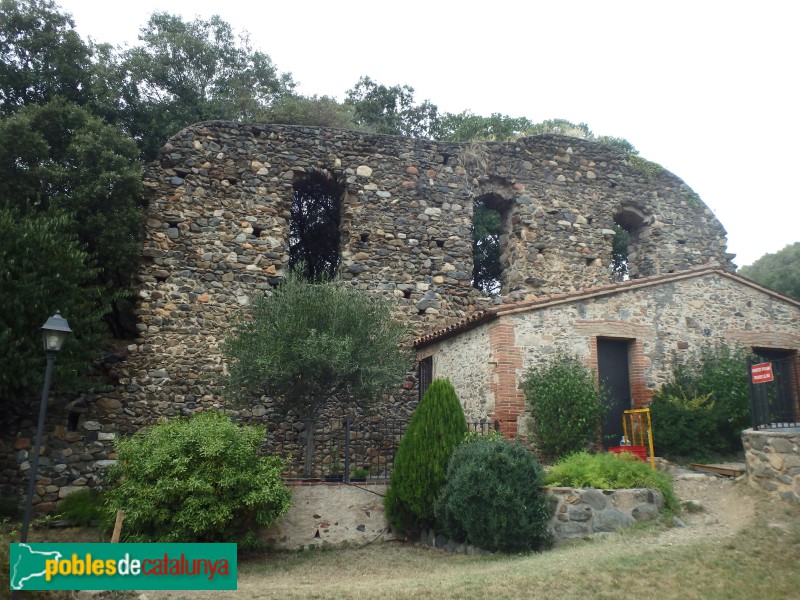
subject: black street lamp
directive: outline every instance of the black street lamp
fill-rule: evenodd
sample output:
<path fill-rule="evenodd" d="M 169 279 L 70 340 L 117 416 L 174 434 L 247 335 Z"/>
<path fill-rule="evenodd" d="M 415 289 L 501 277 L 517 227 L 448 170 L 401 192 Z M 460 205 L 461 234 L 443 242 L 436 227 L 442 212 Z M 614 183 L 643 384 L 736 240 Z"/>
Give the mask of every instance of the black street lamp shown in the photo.
<path fill-rule="evenodd" d="M 51 316 L 42 327 L 44 347 L 47 355 L 47 363 L 34 448 L 33 459 L 31 463 L 24 518 L 20 539 L 21 544 L 26 542 L 31 517 L 33 496 L 37 477 L 41 441 L 48 401 L 52 370 L 56 355 L 61 349 L 64 343 L 71 332 L 67 320 L 62 317 L 57 310 L 55 315 Z"/>

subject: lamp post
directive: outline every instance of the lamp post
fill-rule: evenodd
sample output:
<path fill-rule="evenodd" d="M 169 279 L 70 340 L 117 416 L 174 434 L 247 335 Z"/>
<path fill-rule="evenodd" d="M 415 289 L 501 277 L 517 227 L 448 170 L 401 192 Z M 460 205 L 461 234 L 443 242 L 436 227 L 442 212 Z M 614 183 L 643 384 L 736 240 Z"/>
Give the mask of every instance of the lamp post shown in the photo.
<path fill-rule="evenodd" d="M 62 317 L 57 310 L 55 315 L 51 316 L 42 327 L 44 347 L 47 355 L 47 363 L 35 441 L 33 459 L 31 464 L 24 518 L 20 538 L 21 543 L 26 542 L 31 518 L 33 495 L 36 483 L 42 434 L 45 418 L 51 381 L 52 368 L 57 354 L 61 349 L 64 343 L 71 332 L 67 320 Z"/>

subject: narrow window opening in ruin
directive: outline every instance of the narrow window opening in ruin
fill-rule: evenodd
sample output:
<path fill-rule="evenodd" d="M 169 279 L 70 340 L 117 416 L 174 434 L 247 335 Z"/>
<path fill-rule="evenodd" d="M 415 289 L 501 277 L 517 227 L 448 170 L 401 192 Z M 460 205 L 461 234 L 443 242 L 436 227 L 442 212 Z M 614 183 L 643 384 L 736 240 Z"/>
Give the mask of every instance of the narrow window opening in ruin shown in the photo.
<path fill-rule="evenodd" d="M 81 413 L 76 411 L 71 411 L 68 415 L 67 431 L 74 432 L 78 430 L 79 421 Z"/>
<path fill-rule="evenodd" d="M 632 207 L 623 207 L 616 211 L 613 218 L 615 223 L 613 227 L 615 233 L 612 240 L 612 259 L 610 267 L 612 281 L 625 281 L 640 277 L 637 262 L 637 249 L 639 237 L 639 233 L 647 218 L 643 213 Z"/>
<path fill-rule="evenodd" d="M 611 275 L 612 281 L 625 281 L 629 279 L 628 262 L 629 232 L 617 223 L 613 227 L 615 233 L 612 242 L 612 252 Z"/>
<path fill-rule="evenodd" d="M 259 238 L 261 234 L 264 230 L 262 227 L 257 226 L 253 226 L 253 231 L 252 235 L 256 238 Z"/>
<path fill-rule="evenodd" d="M 411 298 L 411 293 L 412 293 L 410 289 L 406 289 L 402 291 L 404 299 L 408 299 Z"/>
<path fill-rule="evenodd" d="M 472 247 L 473 261 L 472 284 L 475 288 L 493 296 L 499 295 L 501 290 L 501 283 L 503 272 L 501 239 L 507 235 L 510 207 L 510 203 L 497 194 L 487 194 L 477 198 L 474 203 L 472 228 Z"/>
<path fill-rule="evenodd" d="M 169 221 L 168 223 L 168 227 L 171 228 L 178 228 L 178 222 L 176 221 Z"/>
<path fill-rule="evenodd" d="M 360 240 L 362 243 L 366 243 L 369 239 L 370 234 L 368 232 L 364 232 L 360 234 Z"/>
<path fill-rule="evenodd" d="M 290 214 L 289 244 L 290 268 L 302 267 L 302 274 L 310 280 L 317 281 L 334 278 L 341 258 L 340 247 L 341 202 L 345 189 L 328 175 L 320 172 L 313 172 L 308 174 L 302 174 L 295 179 Z"/>
<path fill-rule="evenodd" d="M 444 247 L 445 241 L 446 240 L 435 240 L 436 245 L 440 248 Z"/>

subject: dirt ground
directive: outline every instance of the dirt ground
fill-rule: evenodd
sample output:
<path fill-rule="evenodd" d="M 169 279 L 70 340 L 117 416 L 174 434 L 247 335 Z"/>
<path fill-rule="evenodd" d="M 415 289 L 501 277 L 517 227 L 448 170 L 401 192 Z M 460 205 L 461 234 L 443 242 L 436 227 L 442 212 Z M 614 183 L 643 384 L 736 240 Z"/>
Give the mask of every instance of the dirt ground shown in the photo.
<path fill-rule="evenodd" d="M 766 495 L 749 487 L 744 476 L 735 478 L 725 477 L 677 468 L 673 468 L 674 488 L 683 508 L 675 526 L 650 539 L 646 543 L 658 545 L 683 545 L 711 537 L 720 538 L 732 536 L 745 527 L 755 519 L 757 507 L 772 503 Z M 723 465 L 744 468 L 744 464 L 731 464 Z"/>

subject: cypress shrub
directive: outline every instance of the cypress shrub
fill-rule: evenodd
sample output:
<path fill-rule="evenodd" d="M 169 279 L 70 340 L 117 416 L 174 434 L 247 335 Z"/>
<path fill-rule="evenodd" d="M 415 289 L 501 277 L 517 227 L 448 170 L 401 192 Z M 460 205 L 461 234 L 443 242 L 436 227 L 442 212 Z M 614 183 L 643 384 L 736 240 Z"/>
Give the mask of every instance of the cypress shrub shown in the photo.
<path fill-rule="evenodd" d="M 402 438 L 396 455 L 389 488 L 385 500 L 386 512 L 391 524 L 400 532 L 415 534 L 428 527 L 432 527 L 434 522 L 434 501 L 446 477 L 447 467 L 452 451 L 464 438 L 467 428 L 464 414 L 452 384 L 447 379 L 437 379 L 431 383 L 412 416 L 406 432 Z"/>
<path fill-rule="evenodd" d="M 529 551 L 543 546 L 550 538 L 547 528 L 550 512 L 545 496 L 541 490 L 543 472 L 536 458 L 519 443 L 502 439 L 474 438 L 460 446 L 453 452 L 448 469 L 447 480 L 435 504 L 436 526 L 444 533 L 456 540 L 473 544 L 486 550 L 512 552 Z"/>

